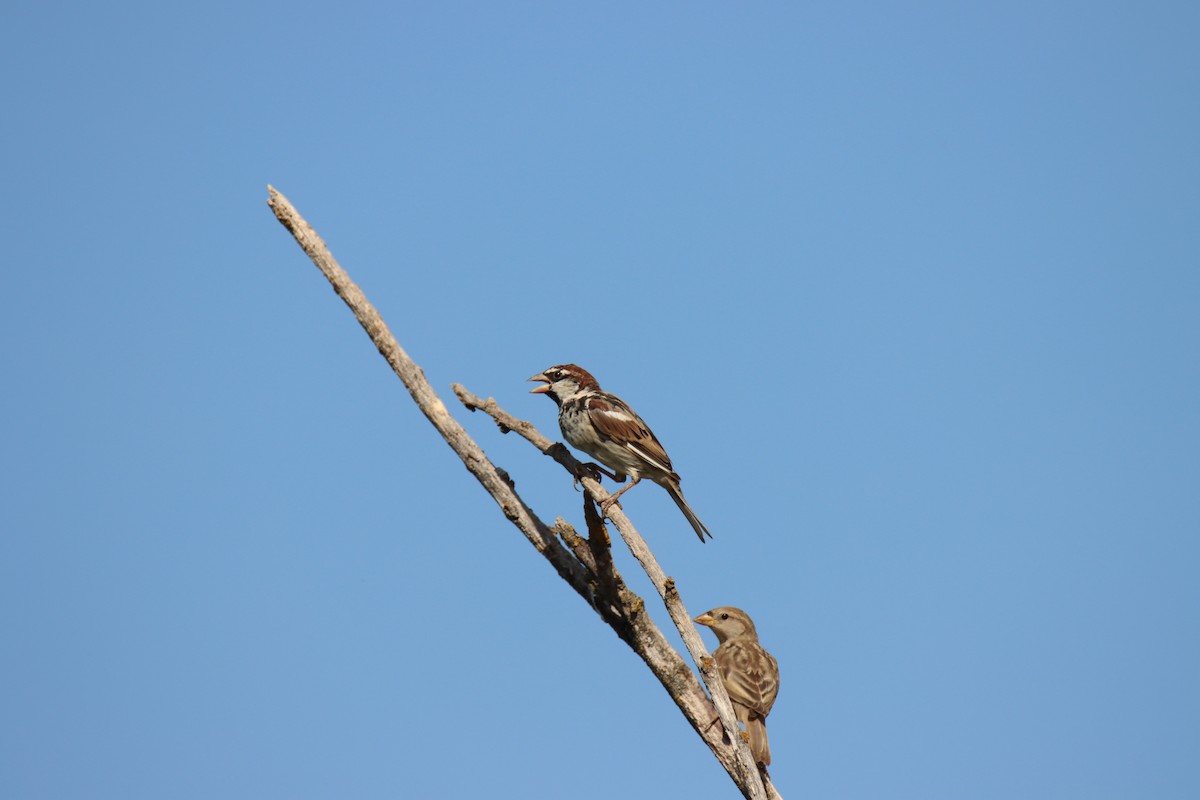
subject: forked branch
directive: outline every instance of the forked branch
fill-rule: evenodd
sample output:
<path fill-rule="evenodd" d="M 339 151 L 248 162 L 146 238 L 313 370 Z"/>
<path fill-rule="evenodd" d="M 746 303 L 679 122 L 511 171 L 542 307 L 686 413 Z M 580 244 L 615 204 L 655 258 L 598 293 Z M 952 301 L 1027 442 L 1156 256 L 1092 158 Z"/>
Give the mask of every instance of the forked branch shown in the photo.
<path fill-rule="evenodd" d="M 754 764 L 748 748 L 740 736 L 730 701 L 672 580 L 664 574 L 647 545 L 617 505 L 608 515 L 654 584 L 699 669 L 709 694 L 650 618 L 641 598 L 628 589 L 612 562 L 607 532 L 593 503 L 609 496 L 597 481 L 585 477 L 584 513 L 589 535 L 585 539 L 560 518 L 553 527 L 547 525 L 520 499 L 506 473 L 495 466 L 451 414 L 417 365 L 401 347 L 373 305 L 333 257 L 325 243 L 283 195 L 270 186 L 268 205 L 343 299 L 424 414 L 511 521 L 557 572 L 645 662 L 747 799 L 781 797 Z M 514 430 L 573 473 L 577 463 L 566 448 L 542 436 L 531 424 L 511 417 L 491 400 L 484 401 L 457 385 L 453 388 L 468 410 L 483 410 L 495 419 L 503 431 Z"/>

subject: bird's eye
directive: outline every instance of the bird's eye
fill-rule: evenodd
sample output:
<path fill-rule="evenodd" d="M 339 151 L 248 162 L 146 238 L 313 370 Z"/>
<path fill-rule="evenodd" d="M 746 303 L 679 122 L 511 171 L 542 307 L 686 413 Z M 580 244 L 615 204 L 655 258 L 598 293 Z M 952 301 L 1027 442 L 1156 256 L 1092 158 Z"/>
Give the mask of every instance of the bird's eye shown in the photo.
<path fill-rule="evenodd" d="M 729 617 L 728 613 L 723 613 L 720 615 L 722 620 L 727 620 L 730 618 Z"/>

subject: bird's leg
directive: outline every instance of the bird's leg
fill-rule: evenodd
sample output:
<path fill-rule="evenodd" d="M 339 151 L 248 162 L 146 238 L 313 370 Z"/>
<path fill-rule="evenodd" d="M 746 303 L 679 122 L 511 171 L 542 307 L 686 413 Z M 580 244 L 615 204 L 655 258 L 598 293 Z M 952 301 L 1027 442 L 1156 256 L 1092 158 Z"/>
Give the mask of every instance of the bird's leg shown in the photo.
<path fill-rule="evenodd" d="M 638 484 L 642 478 L 636 476 L 630 483 L 630 484 L 601 502 L 600 507 L 602 513 L 607 515 L 608 510 L 613 504 L 617 503 L 620 497 L 626 492 Z"/>
<path fill-rule="evenodd" d="M 626 476 L 623 474 L 618 474 L 610 472 L 595 462 L 591 462 L 584 466 L 596 473 L 600 473 L 607 476 L 615 482 L 618 483 L 622 483 L 626 480 Z M 600 479 L 597 475 L 595 480 L 599 481 Z"/>
<path fill-rule="evenodd" d="M 578 485 L 580 480 L 586 476 L 601 483 L 603 474 L 618 483 L 624 482 L 625 478 L 623 475 L 619 477 L 593 462 L 576 462 L 576 468 L 573 473 L 575 488 L 578 489 Z"/>

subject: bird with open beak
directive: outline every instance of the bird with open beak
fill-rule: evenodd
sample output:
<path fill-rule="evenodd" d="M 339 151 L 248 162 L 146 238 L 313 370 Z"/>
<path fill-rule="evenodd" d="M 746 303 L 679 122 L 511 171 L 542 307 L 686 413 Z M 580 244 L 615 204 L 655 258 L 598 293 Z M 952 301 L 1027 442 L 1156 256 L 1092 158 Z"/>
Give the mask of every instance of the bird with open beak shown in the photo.
<path fill-rule="evenodd" d="M 702 542 L 711 535 L 684 498 L 680 486 L 680 476 L 674 472 L 670 458 L 646 423 L 621 399 L 600 389 L 598 382 L 589 372 L 574 364 L 552 366 L 528 380 L 540 383 L 530 392 L 546 395 L 556 402 L 559 411 L 558 422 L 566 441 L 613 471 L 601 470 L 619 484 L 629 476 L 633 481 L 600 504 L 603 514 L 625 493 L 644 478 L 648 478 L 665 489 L 683 513 Z"/>

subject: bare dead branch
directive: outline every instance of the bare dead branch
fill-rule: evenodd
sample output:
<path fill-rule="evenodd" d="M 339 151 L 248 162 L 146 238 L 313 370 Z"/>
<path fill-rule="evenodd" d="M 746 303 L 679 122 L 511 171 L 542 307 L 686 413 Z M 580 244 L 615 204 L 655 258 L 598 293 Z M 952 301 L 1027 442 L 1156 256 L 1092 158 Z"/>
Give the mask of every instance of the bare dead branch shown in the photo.
<path fill-rule="evenodd" d="M 708 688 L 728 740 L 740 745 L 742 741 L 732 704 L 710 656 L 678 593 L 674 579 L 666 576 L 644 539 L 616 503 L 609 509 L 608 518 L 613 521 L 632 553 L 643 567 L 659 594 Z M 493 417 L 501 431 L 516 431 L 544 453 L 552 457 L 574 476 L 582 474 L 577 461 L 561 443 L 555 443 L 544 437 L 530 422 L 518 419 L 502 409 L 493 398 L 482 400 L 457 383 L 451 388 L 469 410 L 481 410 Z M 735 767 L 747 782 L 755 782 L 759 771 L 747 747 L 737 747 L 743 751 L 735 761 Z M 585 476 L 579 479 L 596 502 L 601 502 L 610 495 L 594 478 Z"/>
<path fill-rule="evenodd" d="M 282 194 L 268 186 L 270 208 L 329 281 L 412 396 L 417 405 L 510 520 L 558 573 L 646 663 L 746 798 L 780 798 L 769 779 L 760 774 L 740 736 L 726 692 L 671 580 L 662 572 L 647 545 L 617 505 L 610 509 L 609 517 L 652 580 L 700 670 L 713 699 L 645 612 L 644 600 L 628 589 L 612 563 L 607 532 L 593 503 L 609 496 L 596 480 L 585 478 L 584 514 L 589 533 L 586 539 L 560 519 L 552 529 L 539 519 L 517 494 L 506 473 L 497 468 L 451 415 L 418 366 L 401 347 L 367 297 L 335 260 L 325 243 Z M 496 419 L 502 431 L 515 430 L 574 474 L 578 463 L 565 447 L 546 439 L 532 425 L 508 416 L 491 400 L 484 402 L 457 385 L 454 389 L 468 409 L 483 409 Z"/>

